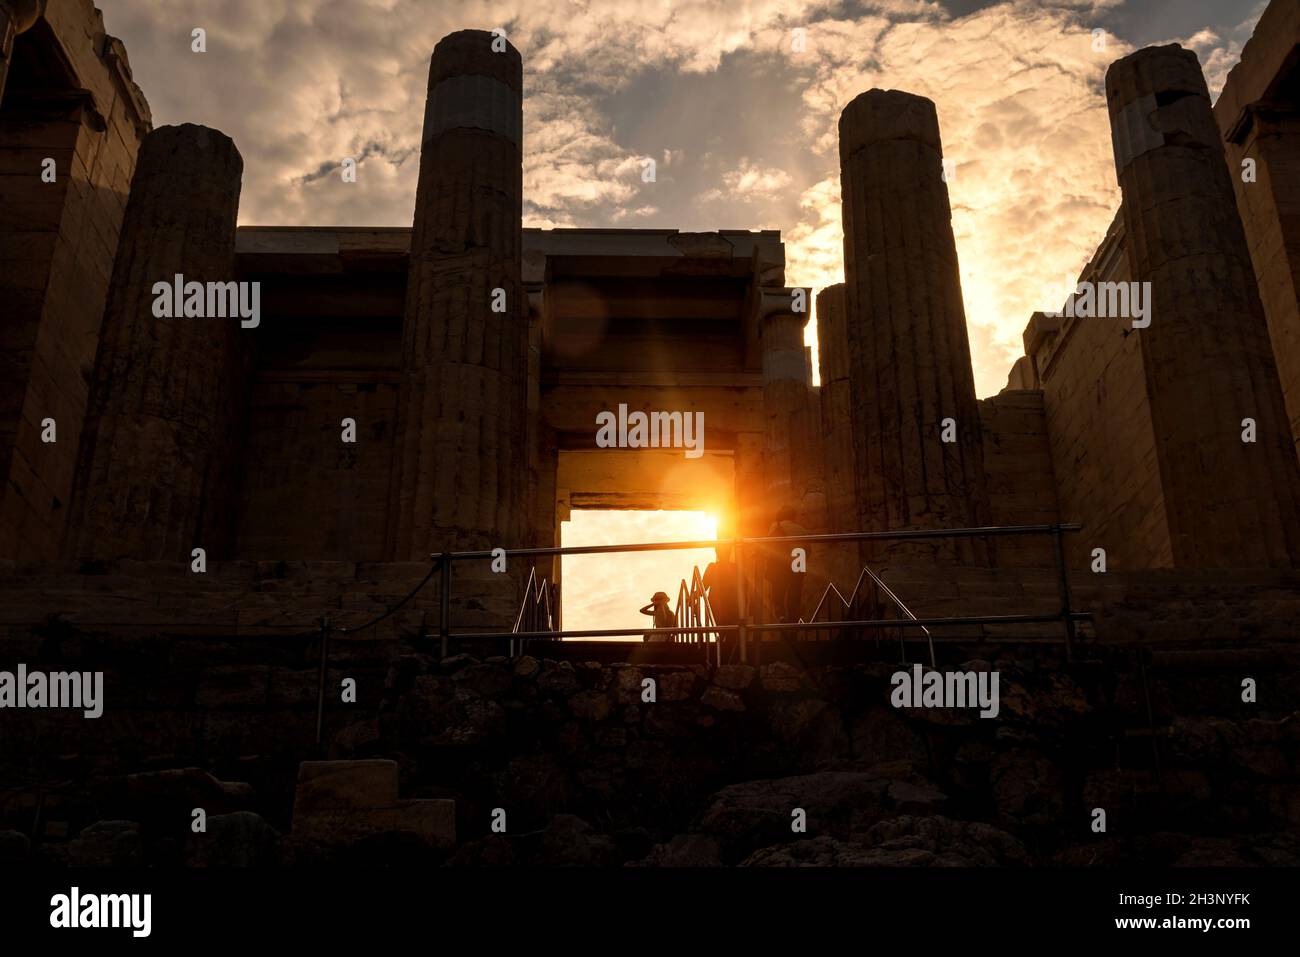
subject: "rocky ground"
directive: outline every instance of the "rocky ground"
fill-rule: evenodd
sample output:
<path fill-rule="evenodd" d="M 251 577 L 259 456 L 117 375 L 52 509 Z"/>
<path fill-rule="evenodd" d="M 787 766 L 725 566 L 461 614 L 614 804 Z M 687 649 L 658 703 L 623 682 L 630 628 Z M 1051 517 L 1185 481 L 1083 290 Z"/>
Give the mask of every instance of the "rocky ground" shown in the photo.
<path fill-rule="evenodd" d="M 303 836 L 291 813 L 294 770 L 309 753 L 232 754 L 196 767 L 93 775 L 59 801 L 71 823 L 63 835 L 46 828 L 35 844 L 22 828 L 0 831 L 0 860 L 48 867 L 116 864 L 160 866 L 366 864 L 645 866 L 1028 866 L 1300 864 L 1299 720 L 1293 711 L 1300 689 L 1289 669 L 1261 681 L 1271 707 L 1240 702 L 1239 678 L 1222 670 L 1154 671 L 1122 656 L 1066 669 L 1043 667 L 1031 660 L 968 661 L 962 668 L 1000 673 L 999 717 L 981 720 L 974 711 L 893 708 L 889 701 L 891 663 L 801 669 L 789 664 L 663 667 L 401 654 L 391 660 L 377 710 L 355 714 L 332 735 L 328 758 L 383 758 L 398 762 L 402 797 L 455 800 L 456 844 L 438 847 L 421 834 L 396 829 L 342 842 Z M 207 832 L 196 835 L 189 826 L 193 808 L 205 807 Z M 1094 831 L 1097 809 L 1105 811 L 1105 832 Z"/>

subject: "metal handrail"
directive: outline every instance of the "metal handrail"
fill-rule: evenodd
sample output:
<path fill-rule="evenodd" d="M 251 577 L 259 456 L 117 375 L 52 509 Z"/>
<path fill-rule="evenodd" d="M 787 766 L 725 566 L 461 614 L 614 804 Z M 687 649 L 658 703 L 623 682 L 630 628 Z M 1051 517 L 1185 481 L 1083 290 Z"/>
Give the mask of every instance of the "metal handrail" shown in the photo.
<path fill-rule="evenodd" d="M 855 606 L 864 578 L 869 577 L 878 590 L 884 594 L 907 618 L 914 622 L 920 621 L 911 610 L 897 595 L 868 565 L 864 565 L 856 581 L 850 596 L 847 601 L 834 582 L 829 582 L 811 616 L 806 619 L 800 617 L 799 622 L 817 623 L 817 617 L 832 591 L 839 599 L 844 609 L 851 611 Z M 932 668 L 937 667 L 932 632 L 923 624 L 918 625 L 926 636 L 930 654 Z M 905 644 L 900 628 L 899 639 L 903 662 L 907 660 Z"/>
<path fill-rule="evenodd" d="M 447 559 L 454 561 L 497 558 L 503 554 L 508 557 L 576 555 L 688 549 L 713 549 L 720 546 L 734 547 L 748 545 L 774 543 L 827 543 L 871 540 L 898 541 L 938 538 L 960 538 L 1046 534 L 1064 531 L 1079 531 L 1082 525 L 1064 523 L 1020 526 L 991 526 L 943 530 L 915 529 L 886 532 L 868 532 L 813 534 L 790 536 L 737 537 L 728 539 L 587 546 L 566 546 L 431 553 L 430 558 L 438 560 Z"/>
<path fill-rule="evenodd" d="M 698 566 L 693 566 L 689 587 L 685 579 L 680 580 L 675 615 L 676 624 L 683 630 L 672 635 L 671 641 L 695 644 L 719 644 L 719 663 L 721 663 L 721 634 L 713 629 L 717 626 Z M 709 656 L 706 649 L 706 663 Z M 701 628 L 710 630 L 695 630 Z"/>
<path fill-rule="evenodd" d="M 1067 567 L 1064 558 L 1063 532 L 1078 532 L 1082 525 L 1069 523 L 1016 526 L 989 526 L 955 529 L 915 529 L 886 532 L 863 532 L 782 536 L 745 537 L 700 541 L 646 543 L 596 546 L 554 547 L 433 553 L 441 570 L 439 625 L 442 653 L 445 658 L 450 638 L 508 639 L 630 636 L 650 634 L 698 633 L 737 634 L 741 663 L 746 662 L 749 635 L 781 630 L 825 630 L 825 623 L 794 622 L 766 624 L 752 622 L 747 612 L 745 546 L 782 543 L 798 545 L 871 540 L 883 541 L 1051 534 L 1053 538 L 1061 602 L 1059 611 L 1052 615 L 957 616 L 919 619 L 907 609 L 908 619 L 837 621 L 841 628 L 921 627 L 929 635 L 927 626 L 1012 624 L 1057 622 L 1063 625 L 1067 660 L 1072 660 L 1076 621 L 1087 617 L 1072 611 Z M 739 624 L 648 629 L 606 629 L 587 631 L 552 630 L 541 632 L 469 633 L 463 636 L 451 634 L 450 609 L 451 570 L 455 561 L 493 559 L 502 556 L 553 556 L 712 548 L 730 546 L 735 557 Z M 884 589 L 896 604 L 903 604 L 885 585 Z M 757 665 L 760 641 L 753 646 Z M 934 662 L 933 638 L 928 639 Z M 880 587 L 884 585 L 873 575 L 873 583 Z"/>
<path fill-rule="evenodd" d="M 882 590 L 889 599 L 913 622 L 919 621 L 914 613 L 904 604 L 887 584 L 868 566 L 864 566 L 864 570 L 872 579 L 878 588 Z M 918 625 L 926 636 L 930 655 L 932 668 L 937 668 L 933 639 L 932 635 L 928 628 L 923 625 Z M 904 647 L 901 632 L 900 631 L 900 648 Z M 904 661 L 906 661 L 906 653 L 904 649 Z"/>
<path fill-rule="evenodd" d="M 535 566 L 531 566 L 520 607 L 511 631 L 515 635 L 527 634 L 532 638 L 538 637 L 538 633 L 545 634 L 556 634 L 554 630 L 554 610 L 551 599 L 551 595 L 554 584 L 544 577 L 539 577 Z M 512 656 L 522 649 L 522 639 L 511 640 L 510 652 Z M 539 618 L 538 612 L 539 608 L 543 609 Z"/>

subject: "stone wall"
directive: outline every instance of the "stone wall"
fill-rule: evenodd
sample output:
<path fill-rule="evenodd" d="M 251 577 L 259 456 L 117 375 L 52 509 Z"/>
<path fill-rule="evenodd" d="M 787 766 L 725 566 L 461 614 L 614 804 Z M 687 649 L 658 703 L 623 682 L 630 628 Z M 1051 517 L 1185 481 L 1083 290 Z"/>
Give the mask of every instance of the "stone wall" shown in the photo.
<path fill-rule="evenodd" d="M 236 554 L 247 561 L 293 559 L 383 561 L 397 396 L 395 381 L 288 381 L 270 376 L 253 384 Z M 341 442 L 342 421 L 346 417 L 356 420 L 356 444 Z"/>
<path fill-rule="evenodd" d="M 999 394 L 979 402 L 980 418 L 983 431 L 984 463 L 989 501 L 990 522 L 994 525 L 1021 525 L 1052 524 L 1061 520 L 1044 410 L 1043 392 L 1034 390 L 1005 390 Z M 996 542 L 994 549 L 998 565 L 1048 565 L 1054 561 L 1051 543 L 1045 539 L 1002 538 Z"/>
<path fill-rule="evenodd" d="M 323 752 L 314 748 L 315 675 L 311 643 L 297 638 L 262 644 L 154 638 L 122 642 L 54 626 L 4 643 L 33 665 L 106 669 L 110 697 L 102 719 L 15 712 L 20 731 L 0 740 L 0 785 L 13 789 L 0 811 L 6 858 L 58 864 L 211 864 L 189 833 L 190 810 L 245 817 L 212 825 L 227 861 L 258 864 L 379 863 L 639 865 L 794 864 L 913 865 L 1300 864 L 1300 808 L 1295 771 L 1300 745 L 1291 715 L 1300 705 L 1295 652 L 1264 644 L 1218 653 L 1176 650 L 1150 657 L 1121 646 L 1068 669 L 1058 657 L 994 651 L 961 667 L 999 672 L 1000 714 L 992 720 L 953 710 L 897 709 L 889 704 L 891 663 L 803 668 L 784 662 L 722 668 L 583 664 L 532 657 L 446 658 L 390 641 L 340 643 L 332 654 L 327 689 L 349 676 L 358 681 L 358 705 L 328 705 Z M 299 761 L 325 755 L 335 759 L 384 758 L 398 762 L 403 796 L 455 800 L 458 849 L 431 851 L 401 829 L 330 847 L 296 827 L 291 811 Z M 1258 680 L 1260 705 L 1240 701 L 1240 675 Z M 1107 833 L 1090 834 L 1093 808 L 1107 811 Z M 796 807 L 807 813 L 807 833 L 791 831 Z M 497 808 L 506 813 L 505 835 L 489 830 Z"/>
<path fill-rule="evenodd" d="M 1041 384 L 1061 521 L 1083 523 L 1083 531 L 1069 540 L 1071 564 L 1085 568 L 1087 555 L 1096 547 L 1105 547 L 1111 569 L 1170 568 L 1173 559 L 1144 370 L 1138 339 L 1123 320 L 1049 317 L 1038 314 L 1025 331 L 1026 353 L 1035 363 Z M 1123 249 L 1123 228 L 1118 218 L 1081 277 L 1081 281 L 1130 281 Z"/>
<path fill-rule="evenodd" d="M 87 0 L 49 4 L 42 19 L 18 38 L 0 115 L 0 297 L 14 310 L 6 316 L 0 350 L 5 356 L 0 400 L 0 556 L 57 557 L 61 546 L 106 294 L 138 146 L 152 125 L 148 106 L 133 80 L 122 43 L 106 34 L 100 12 Z M 27 63 L 61 62 L 63 66 L 40 82 L 27 74 Z M 42 421 L 50 417 L 57 422 L 57 443 L 42 443 Z M 46 157 L 56 160 L 57 182 L 43 183 L 41 162 Z"/>
<path fill-rule="evenodd" d="M 1223 135 L 1228 164 L 1258 283 L 1295 440 L 1300 445 L 1300 104 L 1296 97 L 1294 48 L 1300 40 L 1300 6 L 1279 0 L 1268 5 L 1214 106 L 1215 116 Z M 1243 163 L 1249 159 L 1255 163 L 1254 177 L 1244 175 Z"/>

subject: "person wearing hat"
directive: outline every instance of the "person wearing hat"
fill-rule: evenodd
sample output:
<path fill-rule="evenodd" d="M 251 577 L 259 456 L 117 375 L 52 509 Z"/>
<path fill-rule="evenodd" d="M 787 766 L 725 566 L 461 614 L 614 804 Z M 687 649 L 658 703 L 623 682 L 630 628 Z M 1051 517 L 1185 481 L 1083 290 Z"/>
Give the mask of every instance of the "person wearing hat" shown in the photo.
<path fill-rule="evenodd" d="M 676 625 L 676 615 L 669 606 L 669 596 L 660 590 L 653 595 L 650 603 L 640 609 L 640 613 L 652 617 L 653 628 L 670 628 Z M 672 636 L 661 634 L 648 634 L 642 637 L 644 641 L 670 641 Z"/>

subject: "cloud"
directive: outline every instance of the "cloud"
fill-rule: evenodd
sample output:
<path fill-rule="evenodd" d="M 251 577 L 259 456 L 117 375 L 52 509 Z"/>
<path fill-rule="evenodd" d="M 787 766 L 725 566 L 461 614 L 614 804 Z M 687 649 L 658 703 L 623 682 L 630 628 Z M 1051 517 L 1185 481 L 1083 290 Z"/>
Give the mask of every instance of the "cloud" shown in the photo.
<path fill-rule="evenodd" d="M 742 158 L 738 166 L 722 174 L 723 188 L 711 189 L 699 195 L 699 202 L 737 201 L 750 203 L 754 202 L 773 201 L 792 184 L 792 176 L 784 170 L 770 167 L 764 168 L 752 163 L 746 158 Z"/>
<path fill-rule="evenodd" d="M 1212 98 L 1217 99 L 1227 79 L 1227 75 L 1240 59 L 1241 52 L 1268 4 L 1268 0 L 1256 0 L 1253 9 L 1247 17 L 1223 36 L 1211 29 L 1202 29 L 1189 37 L 1171 41 L 1178 42 L 1197 53 L 1204 71 Z"/>
<path fill-rule="evenodd" d="M 949 188 L 979 394 L 1000 389 L 1030 313 L 1045 306 L 1041 291 L 1080 269 L 1104 234 L 1119 203 L 1102 84 L 1106 66 L 1130 48 L 1111 34 L 1098 52 L 1092 38 L 1121 0 L 1004 0 L 954 18 L 938 0 L 867 0 L 851 5 L 814 0 L 584 0 L 543 4 L 476 0 L 453 7 L 412 0 L 179 0 L 163 5 L 104 2 L 107 27 L 125 41 L 158 123 L 201 122 L 230 132 L 246 158 L 241 223 L 406 225 L 412 218 L 429 53 L 440 36 L 464 27 L 504 28 L 525 59 L 525 225 L 781 228 L 787 244 L 788 282 L 819 287 L 840 279 L 837 116 L 853 95 L 875 86 L 904 89 L 932 98 L 938 106 L 946 157 L 956 165 Z M 1183 39 L 1198 52 L 1216 93 L 1263 7 L 1260 3 L 1241 24 L 1220 33 L 1208 28 Z M 358 159 L 358 181 L 345 184 L 336 172 L 344 156 Z M 208 29 L 208 54 L 190 53 L 189 30 Z M 647 158 L 658 164 L 653 183 L 641 176 Z"/>

